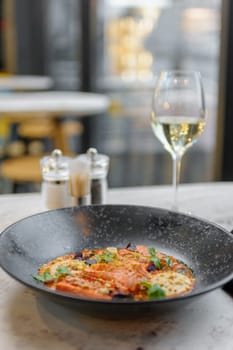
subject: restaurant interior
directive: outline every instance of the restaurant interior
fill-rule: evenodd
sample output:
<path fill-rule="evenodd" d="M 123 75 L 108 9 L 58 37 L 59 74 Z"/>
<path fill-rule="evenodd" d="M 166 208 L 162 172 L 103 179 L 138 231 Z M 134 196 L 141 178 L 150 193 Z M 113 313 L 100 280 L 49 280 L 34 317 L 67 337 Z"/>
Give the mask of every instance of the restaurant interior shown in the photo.
<path fill-rule="evenodd" d="M 0 0 L 0 279 L 0 350 L 110 350 L 233 350 L 233 155 L 233 0 Z"/>
<path fill-rule="evenodd" d="M 207 111 L 207 122 L 203 134 L 195 145 L 189 149 L 182 162 L 181 183 L 233 180 L 232 142 L 232 106 L 231 90 L 233 83 L 232 63 L 233 45 L 233 29 L 232 25 L 233 7 L 230 1 L 212 0 L 158 0 L 154 1 L 148 0 L 50 0 L 0 0 L 0 162 L 1 166 L 0 193 L 40 191 L 41 177 L 40 160 L 58 147 L 65 156 L 73 157 L 85 153 L 92 146 L 100 153 L 110 157 L 108 183 L 110 188 L 171 184 L 172 159 L 154 135 L 150 125 L 151 101 L 156 80 L 161 70 L 198 70 L 202 75 Z M 62 100 L 66 96 L 75 99 L 75 92 L 92 94 L 97 100 L 86 102 L 94 105 L 90 111 L 63 109 Z M 35 102 L 38 96 L 43 100 L 39 100 L 35 111 L 30 103 L 30 98 Z M 102 107 L 98 108 L 98 97 L 105 97 Z M 41 109 L 44 99 L 49 103 Z M 24 107 L 23 99 L 22 94 L 26 94 Z"/>

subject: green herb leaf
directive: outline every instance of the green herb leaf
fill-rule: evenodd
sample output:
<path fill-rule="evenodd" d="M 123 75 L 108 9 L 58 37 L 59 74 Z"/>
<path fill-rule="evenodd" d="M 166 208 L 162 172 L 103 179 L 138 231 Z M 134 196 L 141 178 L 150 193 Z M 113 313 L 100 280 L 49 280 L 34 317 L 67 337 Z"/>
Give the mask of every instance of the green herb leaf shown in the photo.
<path fill-rule="evenodd" d="M 172 259 L 171 261 L 170 257 L 165 257 L 164 260 L 165 260 L 168 267 L 172 266 L 173 264 Z"/>
<path fill-rule="evenodd" d="M 97 262 L 104 261 L 102 262 L 107 262 L 107 263 L 112 261 L 112 260 L 116 258 L 116 254 L 109 251 L 105 251 L 105 252 L 98 256 L 97 254 L 96 258 Z"/>
<path fill-rule="evenodd" d="M 147 289 L 151 288 L 151 284 L 145 281 L 144 281 L 140 283 L 142 284 L 141 285 L 147 288 Z"/>
<path fill-rule="evenodd" d="M 44 283 L 47 282 L 51 282 L 55 279 L 53 277 L 47 269 L 43 274 L 35 275 L 33 275 L 33 277 L 36 281 Z"/>
<path fill-rule="evenodd" d="M 156 267 L 158 269 L 162 269 L 162 267 L 161 260 L 159 258 L 155 257 L 156 258 L 151 258 L 150 261 L 152 261 Z"/>
<path fill-rule="evenodd" d="M 56 277 L 61 275 L 65 275 L 70 274 L 70 271 L 68 267 L 64 266 L 58 266 L 55 273 Z"/>
<path fill-rule="evenodd" d="M 165 298 L 166 296 L 164 289 L 162 288 L 157 284 L 152 285 L 147 282 L 142 282 L 141 284 L 147 288 L 147 294 L 150 300 L 151 299 L 158 299 Z"/>
<path fill-rule="evenodd" d="M 166 296 L 164 289 L 159 286 L 158 284 L 155 284 L 153 285 L 149 288 L 147 292 L 150 299 L 163 298 L 167 297 Z"/>
<path fill-rule="evenodd" d="M 98 264 L 101 260 L 101 257 L 98 255 L 96 255 L 95 258 Z"/>
<path fill-rule="evenodd" d="M 149 253 L 151 257 L 156 257 L 156 249 L 153 247 L 149 247 L 151 248 L 148 248 Z"/>

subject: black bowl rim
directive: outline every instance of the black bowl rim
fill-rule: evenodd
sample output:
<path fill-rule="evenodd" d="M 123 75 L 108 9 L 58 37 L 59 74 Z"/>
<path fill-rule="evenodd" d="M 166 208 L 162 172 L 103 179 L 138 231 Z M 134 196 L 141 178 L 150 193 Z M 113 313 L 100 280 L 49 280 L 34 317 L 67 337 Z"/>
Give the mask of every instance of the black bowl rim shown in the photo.
<path fill-rule="evenodd" d="M 233 272 L 226 277 L 222 279 L 215 283 L 209 285 L 202 289 L 197 292 L 193 291 L 184 295 L 176 297 L 156 299 L 142 301 L 142 300 L 137 301 L 133 300 L 107 300 L 95 299 L 80 297 L 70 293 L 65 293 L 50 289 L 43 285 L 38 283 L 37 287 L 34 285 L 22 280 L 15 275 L 4 268 L 1 262 L 1 255 L 0 257 L 0 266 L 7 274 L 20 283 L 38 292 L 42 292 L 51 297 L 51 296 L 58 297 L 62 299 L 68 300 L 79 303 L 88 303 L 102 305 L 120 305 L 124 304 L 129 305 L 150 305 L 171 303 L 188 299 L 205 294 L 218 288 L 221 287 L 233 279 Z M 78 211 L 79 208 L 106 207 L 134 207 L 147 209 L 170 213 L 188 218 L 189 217 L 207 224 L 219 229 L 227 235 L 232 238 L 232 234 L 220 225 L 207 219 L 194 215 L 159 207 L 148 206 L 144 205 L 124 204 L 98 204 L 94 205 L 87 205 L 83 206 L 75 207 Z M 5 234 L 14 226 L 20 222 L 25 221 L 33 217 L 43 215 L 47 213 L 54 212 L 74 210 L 74 207 L 66 207 L 57 209 L 43 211 L 28 216 L 18 220 L 6 227 L 0 234 L 0 241 Z"/>

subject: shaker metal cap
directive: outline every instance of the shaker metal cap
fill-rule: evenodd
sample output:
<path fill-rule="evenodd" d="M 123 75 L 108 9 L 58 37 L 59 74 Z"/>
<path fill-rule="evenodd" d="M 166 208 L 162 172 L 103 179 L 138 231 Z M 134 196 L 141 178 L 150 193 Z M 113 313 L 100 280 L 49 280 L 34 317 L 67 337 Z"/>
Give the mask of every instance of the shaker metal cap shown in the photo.
<path fill-rule="evenodd" d="M 68 180 L 69 178 L 69 166 L 70 158 L 68 157 L 63 156 L 62 151 L 58 149 L 55 149 L 51 154 L 50 156 L 43 157 L 40 161 L 40 165 L 43 178 L 46 180 L 51 181 L 64 180 Z"/>
<path fill-rule="evenodd" d="M 86 157 L 87 157 L 90 163 L 91 167 L 92 178 L 100 178 L 106 176 L 108 171 L 110 161 L 108 156 L 103 154 L 99 154 L 96 148 L 89 148 L 86 153 L 86 155 L 82 155 Z"/>
<path fill-rule="evenodd" d="M 87 150 L 86 154 L 82 155 L 88 157 L 89 161 L 91 161 L 92 167 L 99 166 L 108 168 L 109 164 L 109 158 L 108 156 L 103 154 L 99 154 L 96 148 L 92 148 L 92 147 Z"/>

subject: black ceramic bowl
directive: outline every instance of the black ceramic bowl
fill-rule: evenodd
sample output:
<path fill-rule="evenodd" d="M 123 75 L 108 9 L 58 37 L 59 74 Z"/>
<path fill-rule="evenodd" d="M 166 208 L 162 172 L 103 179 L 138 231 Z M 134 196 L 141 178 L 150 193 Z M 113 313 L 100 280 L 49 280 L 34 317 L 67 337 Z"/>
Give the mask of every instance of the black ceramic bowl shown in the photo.
<path fill-rule="evenodd" d="M 177 308 L 185 302 L 223 285 L 233 278 L 233 236 L 223 229 L 209 222 L 187 215 L 157 208 L 138 206 L 116 205 L 99 205 L 74 208 L 67 208 L 49 211 L 28 217 L 15 223 L 3 231 L 0 237 L 0 265 L 8 274 L 24 284 L 55 299 L 59 302 L 75 305 L 82 311 L 94 313 L 126 314 L 154 309 Z M 197 281 L 195 289 L 187 295 L 175 298 L 138 302 L 127 300 L 102 301 L 88 299 L 47 289 L 44 285 L 36 282 L 32 276 L 37 273 L 38 267 L 57 256 L 77 251 L 84 248 L 106 247 L 110 246 L 123 247 L 129 243 L 140 244 L 155 247 L 159 250 L 182 260 L 193 269 Z"/>

